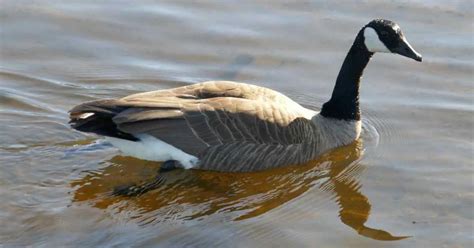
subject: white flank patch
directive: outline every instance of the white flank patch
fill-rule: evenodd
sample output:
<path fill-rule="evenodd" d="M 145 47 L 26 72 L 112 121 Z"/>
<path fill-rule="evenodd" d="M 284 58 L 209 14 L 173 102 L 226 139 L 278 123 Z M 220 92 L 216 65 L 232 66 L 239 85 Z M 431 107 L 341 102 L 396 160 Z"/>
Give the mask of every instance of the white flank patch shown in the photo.
<path fill-rule="evenodd" d="M 174 160 L 179 161 L 183 168 L 188 169 L 192 168 L 197 165 L 199 159 L 196 157 L 186 153 L 179 149 L 161 140 L 149 135 L 145 134 L 136 135 L 141 141 L 130 141 L 122 139 L 110 137 L 105 137 L 109 142 L 120 150 L 126 155 L 134 157 L 145 160 L 163 162 L 161 161 Z"/>
<path fill-rule="evenodd" d="M 89 117 L 94 115 L 94 113 L 84 113 L 82 114 L 77 118 L 82 119 L 87 119 Z"/>
<path fill-rule="evenodd" d="M 370 27 L 366 27 L 364 30 L 364 40 L 366 48 L 371 52 L 376 52 L 391 53 L 384 44 L 379 38 L 378 35 L 374 29 Z"/>

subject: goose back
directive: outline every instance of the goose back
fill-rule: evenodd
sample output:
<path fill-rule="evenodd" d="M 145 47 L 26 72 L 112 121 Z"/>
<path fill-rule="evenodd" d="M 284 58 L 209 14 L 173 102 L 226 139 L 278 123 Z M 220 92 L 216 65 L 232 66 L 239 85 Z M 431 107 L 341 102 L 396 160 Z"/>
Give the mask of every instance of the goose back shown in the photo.
<path fill-rule="evenodd" d="M 265 169 L 283 165 L 301 163 L 309 160 L 317 155 L 315 134 L 319 132 L 311 120 L 315 112 L 305 109 L 282 94 L 269 89 L 252 85 L 232 82 L 213 81 L 172 89 L 136 94 L 121 99 L 96 101 L 82 104 L 71 110 L 72 127 L 82 131 L 91 132 L 133 141 L 142 134 L 150 135 L 200 159 L 199 168 L 211 170 L 230 171 L 251 171 Z M 79 118 L 88 113 L 93 115 L 84 119 Z"/>

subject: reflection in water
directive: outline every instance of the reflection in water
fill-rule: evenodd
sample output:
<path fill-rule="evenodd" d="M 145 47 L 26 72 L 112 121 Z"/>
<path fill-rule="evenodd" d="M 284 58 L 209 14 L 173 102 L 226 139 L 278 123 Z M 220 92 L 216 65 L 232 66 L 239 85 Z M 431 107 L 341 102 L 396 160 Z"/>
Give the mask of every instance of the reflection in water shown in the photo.
<path fill-rule="evenodd" d="M 368 219 L 371 207 L 368 198 L 360 192 L 360 184 L 356 178 L 364 168 L 359 162 L 362 152 L 362 141 L 356 141 L 350 145 L 336 149 L 315 160 L 304 165 L 284 167 L 260 172 L 248 173 L 228 173 L 192 170 L 176 170 L 163 174 L 164 182 L 156 189 L 138 197 L 113 196 L 111 192 L 117 186 L 151 180 L 156 174 L 158 167 L 157 163 L 139 160 L 128 157 L 117 156 L 107 162 L 108 166 L 101 170 L 89 172 L 82 178 L 71 183 L 75 189 L 73 201 L 90 203 L 95 207 L 103 209 L 111 209 L 115 212 L 126 212 L 128 216 L 142 224 L 149 224 L 172 220 L 198 220 L 211 215 L 223 214 L 232 218 L 236 221 L 256 217 L 280 206 L 298 197 L 312 188 L 317 187 L 334 195 L 331 199 L 336 199 L 340 207 L 339 215 L 342 222 L 357 231 L 360 235 L 379 240 L 399 240 L 407 237 L 396 237 L 385 231 L 369 228 L 364 225 Z"/>

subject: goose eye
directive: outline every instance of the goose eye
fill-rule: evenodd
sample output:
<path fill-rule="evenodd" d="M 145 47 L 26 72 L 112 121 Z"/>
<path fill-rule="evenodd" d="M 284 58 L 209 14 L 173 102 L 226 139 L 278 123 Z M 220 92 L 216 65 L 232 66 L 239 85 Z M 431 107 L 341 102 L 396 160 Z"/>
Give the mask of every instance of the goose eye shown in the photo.
<path fill-rule="evenodd" d="M 381 36 L 387 36 L 388 34 L 388 32 L 386 31 L 382 31 L 380 32 Z"/>

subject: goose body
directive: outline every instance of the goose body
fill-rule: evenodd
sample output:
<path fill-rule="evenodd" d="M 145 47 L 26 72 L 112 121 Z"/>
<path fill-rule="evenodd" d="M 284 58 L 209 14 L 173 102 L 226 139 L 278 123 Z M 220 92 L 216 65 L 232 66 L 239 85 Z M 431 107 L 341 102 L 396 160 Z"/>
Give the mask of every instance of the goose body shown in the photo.
<path fill-rule="evenodd" d="M 378 19 L 364 26 L 358 34 L 344 62 L 336 81 L 336 85 L 330 100 L 323 105 L 321 112 L 306 109 L 283 94 L 270 89 L 249 84 L 226 81 L 211 81 L 170 89 L 135 94 L 123 98 L 93 101 L 84 103 L 73 108 L 70 112 L 71 126 L 80 131 L 94 133 L 105 136 L 110 142 L 124 153 L 142 159 L 156 161 L 177 161 L 180 166 L 187 169 L 191 168 L 224 171 L 254 171 L 287 165 L 304 163 L 335 147 L 346 145 L 359 138 L 361 129 L 359 102 L 359 83 L 363 70 L 375 52 L 394 52 L 421 61 L 421 56 L 412 49 L 395 23 Z"/>

